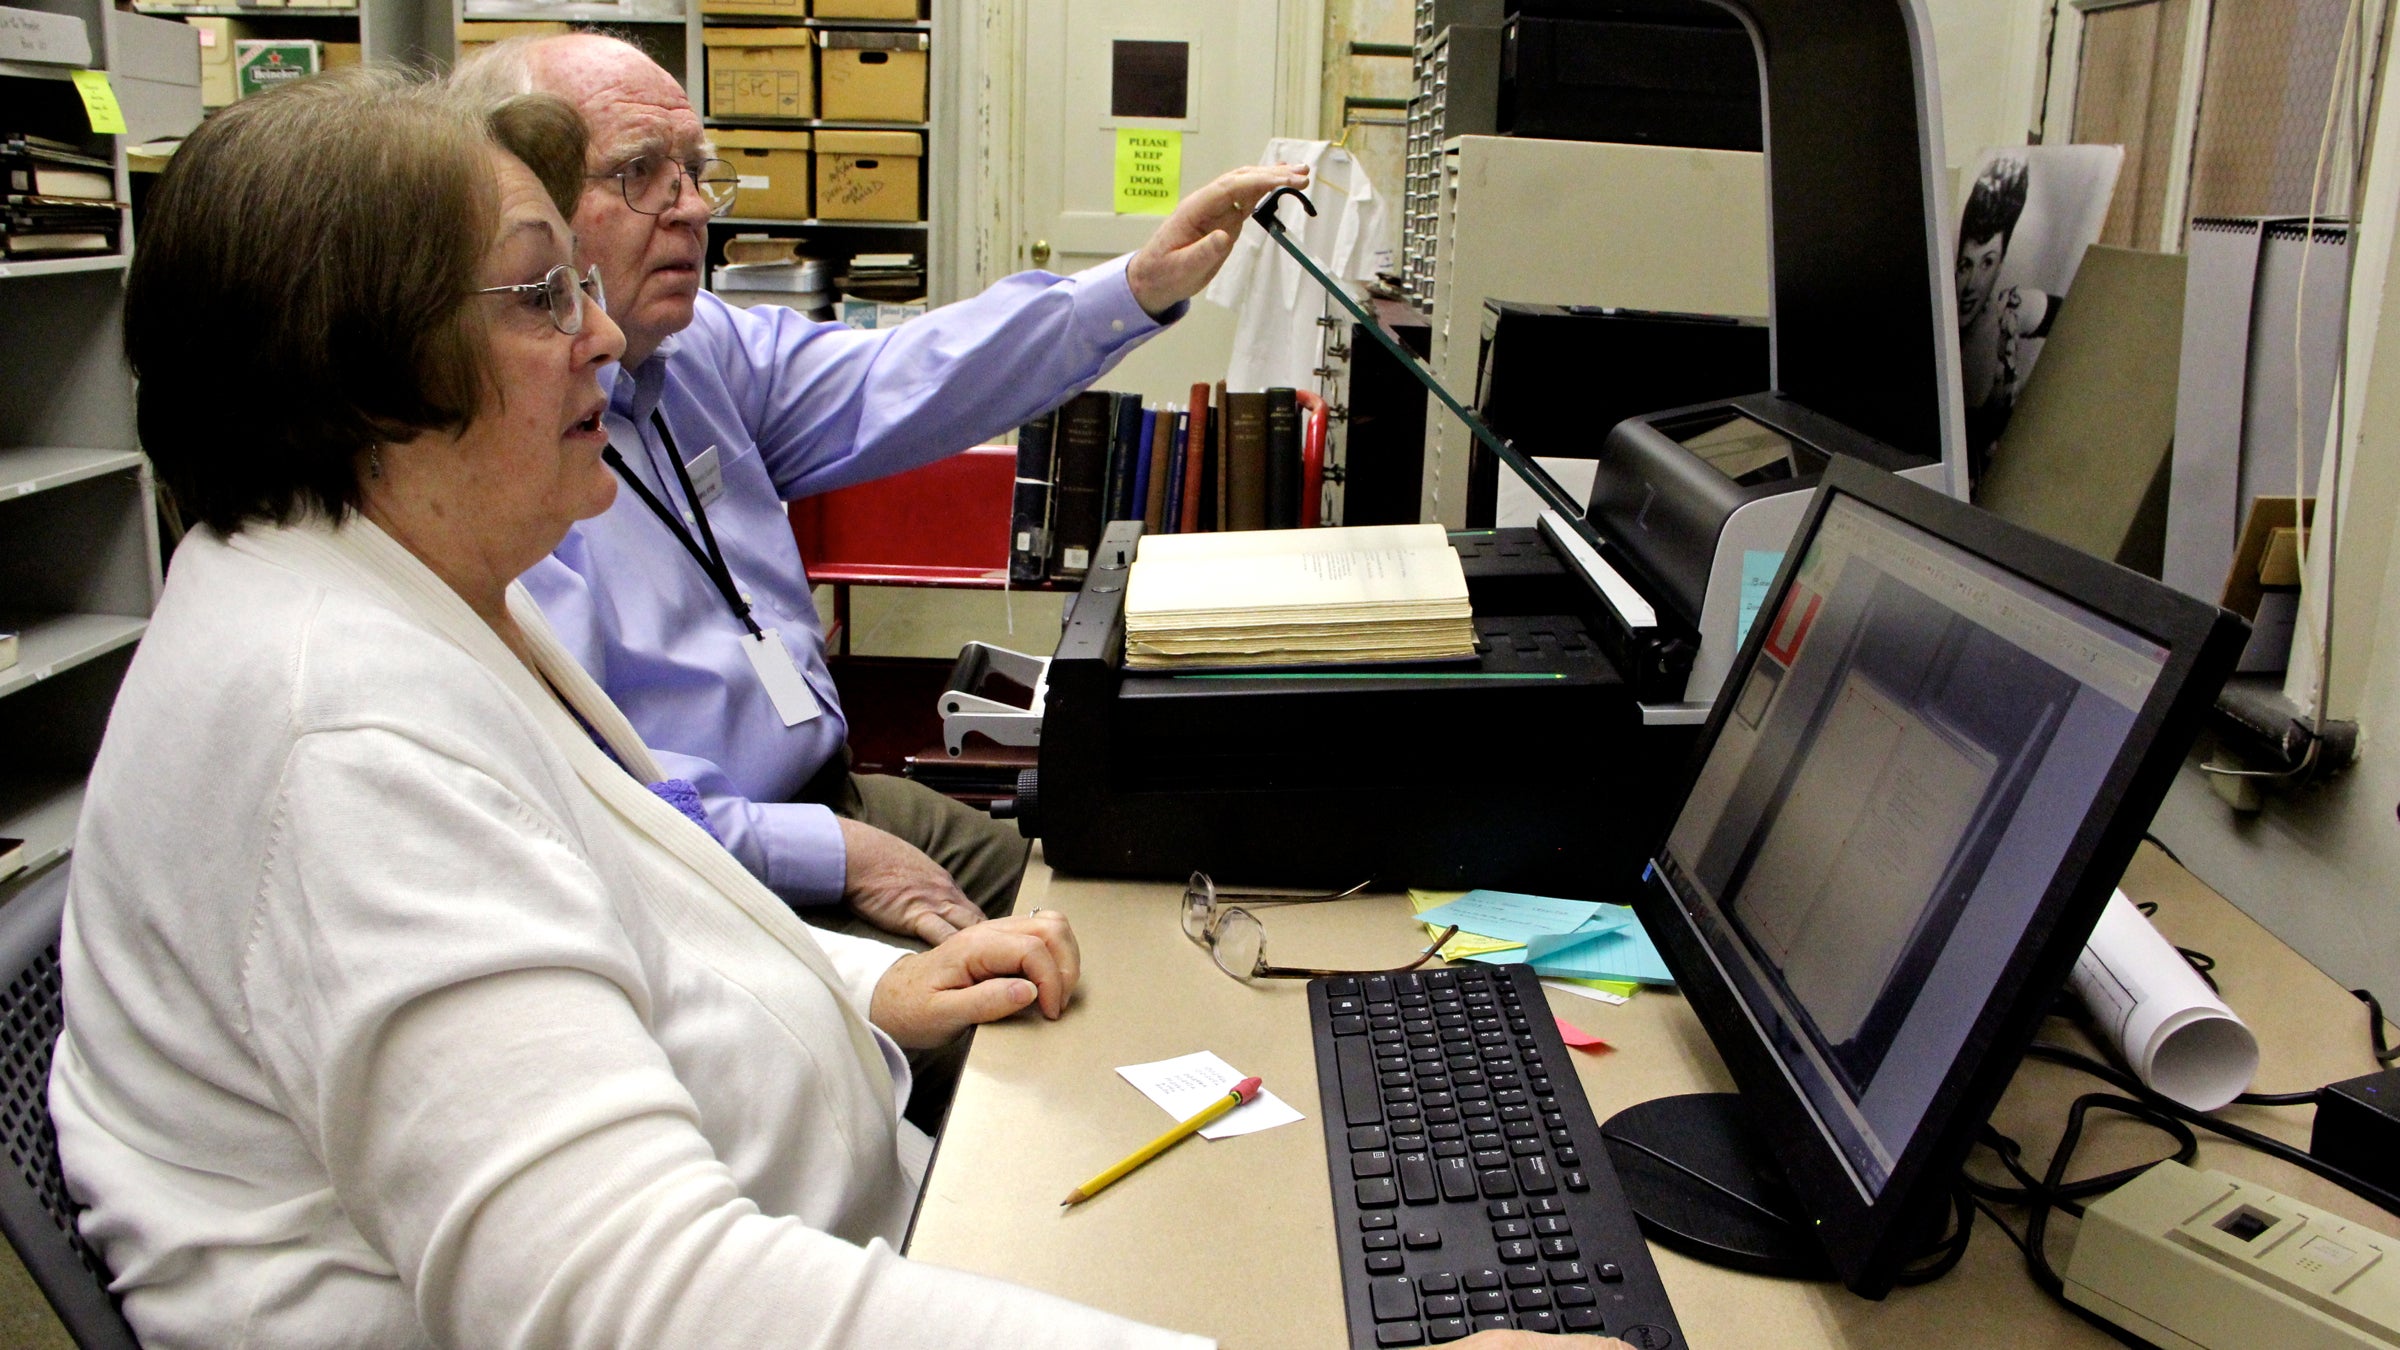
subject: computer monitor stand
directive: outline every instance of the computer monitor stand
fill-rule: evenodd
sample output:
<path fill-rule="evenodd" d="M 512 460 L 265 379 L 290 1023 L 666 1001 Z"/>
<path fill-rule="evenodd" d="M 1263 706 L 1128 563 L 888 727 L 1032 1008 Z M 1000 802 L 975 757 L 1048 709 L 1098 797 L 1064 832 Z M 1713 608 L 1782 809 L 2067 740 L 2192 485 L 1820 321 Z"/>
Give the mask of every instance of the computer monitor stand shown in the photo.
<path fill-rule="evenodd" d="M 1708 1263 L 1768 1275 L 1829 1280 L 1834 1274 L 1764 1142 L 1758 1136 L 1742 1098 L 1733 1092 L 1664 1096 L 1624 1109 L 1607 1120 L 1602 1131 L 1629 1204 L 1650 1239 Z"/>

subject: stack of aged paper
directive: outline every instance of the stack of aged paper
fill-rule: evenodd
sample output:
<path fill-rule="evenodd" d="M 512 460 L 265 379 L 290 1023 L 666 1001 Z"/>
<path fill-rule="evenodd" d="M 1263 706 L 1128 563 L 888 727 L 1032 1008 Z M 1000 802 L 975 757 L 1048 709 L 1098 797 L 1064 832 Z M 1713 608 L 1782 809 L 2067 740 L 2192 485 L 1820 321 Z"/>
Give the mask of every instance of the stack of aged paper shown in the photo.
<path fill-rule="evenodd" d="M 1142 539 L 1128 580 L 1125 606 L 1126 664 L 1135 669 L 1197 669 L 1411 662 L 1467 658 L 1475 654 L 1472 619 L 1462 565 L 1439 523 L 1345 528 L 1147 535 Z"/>

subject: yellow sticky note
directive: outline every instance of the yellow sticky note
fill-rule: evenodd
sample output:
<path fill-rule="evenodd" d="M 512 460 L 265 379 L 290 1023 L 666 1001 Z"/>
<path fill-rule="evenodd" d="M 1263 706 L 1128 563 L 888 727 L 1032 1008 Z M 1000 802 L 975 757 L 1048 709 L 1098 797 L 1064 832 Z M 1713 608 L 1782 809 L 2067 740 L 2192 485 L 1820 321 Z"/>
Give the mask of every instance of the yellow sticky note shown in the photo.
<path fill-rule="evenodd" d="M 1455 962 L 1471 956 L 1521 948 L 1526 944 L 1521 942 L 1497 939 L 1461 931 L 1443 944 L 1439 952 L 1443 960 Z M 1432 891 L 1412 888 L 1407 893 L 1414 910 L 1420 912 L 1459 900 L 1466 891 Z M 1443 930 L 1443 925 L 1424 924 L 1428 938 L 1438 937 Z"/>
<path fill-rule="evenodd" d="M 105 71 L 82 69 L 71 72 L 72 80 L 83 101 L 92 132 L 105 134 L 126 134 L 127 128 L 123 114 Z"/>
<path fill-rule="evenodd" d="M 1114 183 L 1114 211 L 1119 214 L 1164 215 L 1171 213 L 1180 198 L 1182 131 L 1117 128 Z"/>

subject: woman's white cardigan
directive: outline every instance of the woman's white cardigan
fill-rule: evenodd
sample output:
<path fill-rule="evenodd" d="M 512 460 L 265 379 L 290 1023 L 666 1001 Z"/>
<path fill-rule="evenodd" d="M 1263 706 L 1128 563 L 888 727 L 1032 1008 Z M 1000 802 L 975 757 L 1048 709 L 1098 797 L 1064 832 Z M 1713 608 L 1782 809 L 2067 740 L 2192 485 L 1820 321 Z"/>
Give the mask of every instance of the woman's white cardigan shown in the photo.
<path fill-rule="evenodd" d="M 799 1347 L 1204 1345 L 999 1282 L 910 1263 L 894 1254 L 924 1165 L 926 1139 L 898 1118 L 906 1063 L 861 1014 L 897 949 L 809 929 L 694 825 L 628 775 L 659 776 L 633 731 L 513 587 L 509 602 L 543 666 L 538 678 L 415 557 L 363 519 L 187 538 L 115 708 L 83 809 L 62 951 L 67 1016 L 50 1091 L 66 1173 L 138 1331 L 151 1346 Z M 542 687 L 546 677 L 609 742 L 620 769 Z"/>

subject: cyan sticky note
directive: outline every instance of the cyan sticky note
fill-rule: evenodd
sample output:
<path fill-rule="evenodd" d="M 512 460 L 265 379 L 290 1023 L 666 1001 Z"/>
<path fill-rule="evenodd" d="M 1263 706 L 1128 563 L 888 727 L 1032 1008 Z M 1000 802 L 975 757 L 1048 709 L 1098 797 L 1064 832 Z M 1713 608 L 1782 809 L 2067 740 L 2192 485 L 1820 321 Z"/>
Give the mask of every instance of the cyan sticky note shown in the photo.
<path fill-rule="evenodd" d="M 1674 980 L 1648 936 L 1627 907 L 1602 904 L 1591 922 L 1592 926 L 1578 932 L 1531 937 L 1523 949 L 1492 953 L 1468 958 L 1490 964 L 1531 964 L 1539 974 L 1578 978 L 1628 981 L 1669 986 Z"/>
<path fill-rule="evenodd" d="M 1417 920 L 1438 927 L 1456 925 L 1464 932 L 1522 943 L 1536 937 L 1605 930 L 1587 928 L 1605 910 L 1619 907 L 1540 896 L 1478 889 L 1470 891 L 1456 901 L 1417 913 Z"/>
<path fill-rule="evenodd" d="M 1775 576 L 1783 561 L 1784 552 L 1780 550 L 1745 550 L 1741 575 L 1739 621 L 1735 639 L 1737 645 L 1746 638 L 1748 631 L 1764 603 Z"/>

